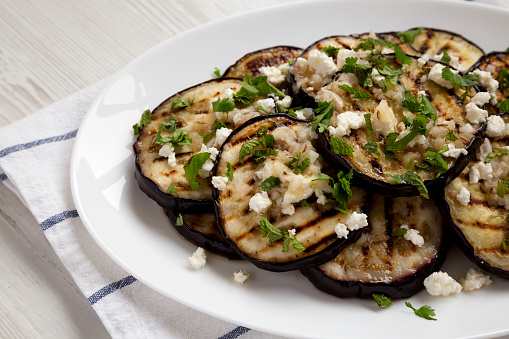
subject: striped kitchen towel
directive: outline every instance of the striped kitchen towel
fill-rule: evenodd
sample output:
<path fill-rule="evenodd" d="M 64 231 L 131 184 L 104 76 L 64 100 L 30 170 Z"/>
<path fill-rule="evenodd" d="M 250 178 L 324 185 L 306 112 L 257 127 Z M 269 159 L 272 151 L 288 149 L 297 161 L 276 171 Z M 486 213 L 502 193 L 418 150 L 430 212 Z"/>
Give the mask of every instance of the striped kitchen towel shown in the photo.
<path fill-rule="evenodd" d="M 79 125 L 92 102 L 109 80 L 106 79 L 0 130 L 0 181 L 16 193 L 33 214 L 53 248 L 97 313 L 112 337 L 119 338 L 277 338 L 275 336 L 256 331 L 220 320 L 197 311 L 161 295 L 140 282 L 113 262 L 92 239 L 80 219 L 73 202 L 70 186 L 69 172 L 72 149 Z M 506 0 L 485 0 L 500 5 L 508 5 Z M 268 5 L 279 1 L 264 1 Z"/>

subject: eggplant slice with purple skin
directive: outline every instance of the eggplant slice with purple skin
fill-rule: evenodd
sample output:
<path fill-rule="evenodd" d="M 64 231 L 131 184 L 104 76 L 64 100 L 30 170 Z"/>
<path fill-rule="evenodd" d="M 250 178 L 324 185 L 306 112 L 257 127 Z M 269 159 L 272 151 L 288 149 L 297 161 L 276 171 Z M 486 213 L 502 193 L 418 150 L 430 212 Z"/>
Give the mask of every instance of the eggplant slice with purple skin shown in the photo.
<path fill-rule="evenodd" d="M 248 53 L 238 60 L 234 64 L 227 68 L 222 77 L 229 77 L 244 78 L 245 75 L 250 72 L 253 77 L 260 76 L 268 76 L 269 81 L 275 86 L 281 89 L 288 87 L 285 78 L 291 62 L 293 62 L 302 52 L 302 48 L 291 46 L 274 46 L 276 47 L 267 48 Z"/>
<path fill-rule="evenodd" d="M 493 100 L 488 107 L 489 114 L 497 114 L 507 112 L 509 112 L 509 103 L 506 102 L 504 111 L 501 105 L 504 101 L 509 99 L 509 52 L 491 52 L 482 57 L 475 66 L 475 70 L 491 73 L 491 79 L 486 76 L 482 77 L 486 80 L 480 85 L 484 90 L 488 90 L 493 96 Z M 494 80 L 498 81 L 498 86 L 492 81 Z M 487 75 L 482 73 L 481 73 L 483 75 Z"/>
<path fill-rule="evenodd" d="M 372 298 L 373 293 L 386 295 L 393 299 L 409 297 L 423 289 L 423 282 L 426 277 L 439 269 L 445 260 L 448 250 L 448 243 L 444 237 L 441 218 L 433 201 L 420 197 L 404 197 L 392 198 L 374 194 L 367 212 L 370 231 L 361 235 L 360 239 L 348 247 L 342 250 L 336 258 L 318 267 L 300 270 L 320 291 L 342 298 L 356 297 L 361 298 Z M 405 225 L 410 230 L 417 230 L 424 240 L 422 245 L 418 246 L 398 233 Z"/>
<path fill-rule="evenodd" d="M 331 78 L 335 72 L 340 71 L 345 64 L 347 58 L 353 57 L 358 58 L 363 58 L 369 55 L 372 51 L 361 49 L 355 52 L 354 49 L 365 39 L 371 38 L 397 44 L 401 42 L 395 31 L 384 33 L 369 33 L 350 35 L 341 35 L 325 37 L 313 43 L 307 47 L 291 66 L 288 75 L 292 88 L 294 99 L 298 101 L 300 105 L 314 107 L 316 94 Z M 416 51 L 405 44 L 399 45 L 403 52 L 409 55 L 415 55 Z M 378 46 L 374 48 L 383 53 L 394 53 L 394 49 Z"/>
<path fill-rule="evenodd" d="M 316 136 L 308 122 L 296 119 L 283 114 L 274 114 L 254 118 L 234 131 L 224 143 L 216 160 L 216 168 L 212 180 L 216 214 L 221 232 L 240 256 L 262 269 L 273 271 L 286 271 L 319 265 L 335 257 L 339 251 L 360 236 L 362 229 L 352 231 L 347 238 L 339 239 L 335 232 L 335 226 L 350 216 L 335 209 L 336 204 L 328 201 L 332 192 L 332 187 L 328 180 L 312 180 L 321 178 L 321 172 L 335 177 L 334 171 L 318 154 L 314 145 Z M 368 201 L 366 192 L 356 187 L 351 187 L 353 194 L 347 205 L 348 212 L 360 211 Z"/>
<path fill-rule="evenodd" d="M 509 114 L 490 116 L 487 125 L 485 139 L 474 159 L 455 180 L 446 186 L 443 204 L 443 213 L 451 229 L 460 248 L 468 258 L 482 269 L 505 279 L 509 279 L 509 118 Z"/>
<path fill-rule="evenodd" d="M 233 250 L 218 230 L 216 217 L 214 213 L 194 214 L 181 214 L 174 210 L 166 209 L 165 212 L 174 228 L 187 240 L 195 245 L 203 248 L 209 251 L 227 258 L 231 260 L 238 260 L 242 258 Z M 178 220 L 181 217 L 180 224 Z"/>
<path fill-rule="evenodd" d="M 440 74 L 446 67 L 454 74 L 454 69 L 438 62 L 409 57 L 411 63 L 402 68 L 393 55 L 385 55 L 385 67 L 389 66 L 400 73 L 397 82 L 390 83 L 388 79 L 379 75 L 373 76 L 374 86 L 366 88 L 360 86 L 357 77 L 352 73 L 339 73 L 317 93 L 317 100 L 333 104 L 334 112 L 327 125 L 321 126 L 324 133 L 320 133 L 319 144 L 328 160 L 340 166 L 345 170 L 353 169 L 356 173 L 354 183 L 362 187 L 391 196 L 400 196 L 425 195 L 423 183 L 428 185 L 437 180 L 448 182 L 460 173 L 470 160 L 472 153 L 468 151 L 477 147 L 479 143 L 478 132 L 484 123 L 475 116 L 468 115 L 466 107 L 460 97 L 465 91 L 456 87 L 445 88 L 452 83 L 442 78 Z M 477 91 L 470 88 L 470 95 L 474 97 Z"/>
<path fill-rule="evenodd" d="M 414 32 L 411 41 L 406 42 L 419 53 L 423 55 L 427 55 L 433 60 L 446 62 L 455 68 L 463 72 L 470 70 L 473 65 L 484 55 L 484 51 L 476 44 L 464 37 L 456 33 L 439 29 L 423 27 L 417 27 L 401 33 Z"/>

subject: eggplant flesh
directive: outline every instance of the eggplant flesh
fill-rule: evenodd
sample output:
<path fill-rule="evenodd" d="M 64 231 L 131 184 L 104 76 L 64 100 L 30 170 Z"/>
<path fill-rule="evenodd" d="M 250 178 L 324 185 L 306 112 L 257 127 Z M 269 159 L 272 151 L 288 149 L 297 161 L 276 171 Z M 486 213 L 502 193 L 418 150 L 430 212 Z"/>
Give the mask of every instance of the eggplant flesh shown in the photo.
<path fill-rule="evenodd" d="M 279 88 L 285 88 L 287 84 L 284 78 L 291 62 L 293 62 L 302 52 L 302 48 L 291 46 L 277 46 L 275 47 L 267 48 L 248 53 L 238 60 L 223 73 L 223 77 L 228 77 L 243 78 L 247 73 L 251 73 L 253 77 L 264 75 L 260 70 L 261 67 L 273 67 L 278 68 L 281 73 L 282 81 L 273 84 Z"/>
<path fill-rule="evenodd" d="M 300 270 L 304 275 L 320 290 L 338 297 L 372 298 L 372 293 L 382 293 L 394 299 L 409 297 L 423 289 L 423 281 L 430 274 L 440 268 L 444 261 L 448 250 L 448 244 L 444 239 L 441 218 L 433 201 L 420 197 L 405 197 L 391 198 L 374 194 L 367 212 L 369 224 L 369 231 L 361 235 L 360 239 L 340 252 L 338 256 L 332 260 L 315 268 Z M 405 225 L 410 229 L 417 230 L 424 240 L 424 244 L 420 246 L 415 245 L 412 241 L 395 236 L 395 231 Z"/>
<path fill-rule="evenodd" d="M 507 76 L 503 78 L 501 75 L 502 71 L 509 71 L 509 52 L 491 52 L 482 57 L 475 66 L 476 69 L 490 73 L 492 78 L 499 82 L 499 86 L 494 91 L 497 103 L 500 103 L 509 98 L 509 86 Z M 487 108 L 490 114 L 498 114 L 503 113 L 502 109 L 496 105 L 490 103 Z"/>
<path fill-rule="evenodd" d="M 176 209 L 166 209 L 165 212 L 174 228 L 187 240 L 196 245 L 216 254 L 223 256 L 231 260 L 241 259 L 239 255 L 231 248 L 219 231 L 217 225 L 217 221 L 214 213 L 192 214 L 180 214 Z M 178 226 L 177 219 L 182 218 L 182 224 Z"/>
<path fill-rule="evenodd" d="M 363 58 L 369 55 L 372 51 L 360 50 L 354 53 L 353 49 L 361 43 L 361 39 L 373 38 L 399 44 L 400 40 L 395 33 L 391 32 L 386 33 L 369 33 L 350 35 L 342 35 L 326 37 L 319 40 L 308 46 L 293 64 L 288 73 L 292 87 L 292 93 L 296 100 L 308 105 L 313 103 L 319 89 L 329 81 L 335 72 L 340 71 L 345 62 L 345 57 L 352 57 Z M 335 47 L 340 49 L 339 53 L 343 56 L 338 58 L 338 52 L 329 55 L 322 51 L 328 47 Z M 416 55 L 416 51 L 406 45 L 400 45 L 402 51 L 409 55 Z M 394 53 L 393 49 L 376 47 L 383 53 Z M 310 58 L 317 60 L 316 65 L 312 60 L 310 63 Z M 328 64 L 328 67 L 322 67 L 324 63 Z M 343 55 L 344 50 L 348 53 Z"/>
<path fill-rule="evenodd" d="M 494 157 L 486 163 L 487 154 L 509 148 L 509 136 L 506 132 L 496 137 L 487 137 L 481 147 L 475 159 L 466 167 L 462 173 L 445 188 L 445 213 L 459 246 L 468 258 L 481 268 L 503 278 L 509 279 L 509 251 L 503 246 L 509 242 L 509 195 L 496 189 L 503 180 L 509 180 L 509 154 L 503 151 Z M 493 171 L 487 170 L 488 176 L 481 173 L 480 180 L 478 170 L 488 167 Z M 509 124 L 509 114 L 502 115 L 506 128 Z"/>
<path fill-rule="evenodd" d="M 431 28 L 420 27 L 412 29 L 420 29 L 420 31 L 409 44 L 412 47 L 421 54 L 427 54 L 433 59 L 440 61 L 444 55 L 443 53 L 444 49 L 450 57 L 449 65 L 463 72 L 468 70 L 484 55 L 484 51 L 474 43 L 462 36 L 452 32 Z"/>
<path fill-rule="evenodd" d="M 247 259 L 260 268 L 272 271 L 285 271 L 318 265 L 334 257 L 341 249 L 358 236 L 362 230 L 355 231 L 346 239 L 338 239 L 334 226 L 339 222 L 343 222 L 349 216 L 335 209 L 335 204 L 327 202 L 326 195 L 330 194 L 332 189 L 327 180 L 312 181 L 320 176 L 322 172 L 331 174 L 332 170 L 315 151 L 314 140 L 316 136 L 307 122 L 281 114 L 258 117 L 245 124 L 235 131 L 224 144 L 217 160 L 215 176 L 221 176 L 227 173 L 229 163 L 233 170 L 233 177 L 222 189 L 213 188 L 217 219 L 221 232 L 243 258 Z M 247 157 L 239 162 L 239 152 L 245 143 L 258 138 L 259 129 L 266 129 L 274 138 L 274 149 L 278 152 L 278 156 L 270 155 L 261 163 L 256 162 L 253 157 Z M 306 249 L 298 252 L 290 243 L 289 250 L 283 253 L 283 239 L 272 242 L 260 232 L 260 221 L 262 216 L 283 232 L 295 232 L 294 236 Z M 267 191 L 267 195 L 271 202 L 267 209 L 255 211 L 249 204 L 254 194 L 262 194 L 261 183 L 270 176 L 280 178 L 281 184 Z M 353 196 L 348 203 L 348 211 L 360 211 L 367 201 L 366 192 L 356 187 L 352 187 Z M 297 174 L 285 164 L 297 157 L 296 152 L 301 153 L 300 160 L 310 159 L 310 163 L 301 174 Z"/>
<path fill-rule="evenodd" d="M 406 184 L 398 184 L 391 176 L 403 175 L 413 169 L 427 185 L 432 183 L 440 173 L 441 180 L 450 181 L 467 165 L 472 155 L 467 151 L 477 146 L 478 132 L 482 127 L 482 123 L 469 122 L 466 117 L 466 109 L 459 97 L 462 93 L 457 89 L 447 89 L 429 79 L 428 74 L 430 69 L 439 62 L 429 61 L 423 65 L 417 57 L 411 57 L 412 62 L 400 77 L 397 85 L 388 85 L 385 93 L 379 85 L 368 88 L 361 87 L 353 73 L 339 73 L 325 86 L 318 93 L 316 99 L 323 102 L 334 100 L 334 113 L 325 132 L 321 137 L 321 146 L 327 153 L 330 160 L 345 168 L 352 168 L 359 174 L 356 183 L 366 188 L 374 187 L 384 190 L 385 194 L 393 196 L 407 196 L 419 194 L 416 188 Z M 399 133 L 398 140 L 411 133 L 410 128 L 405 125 L 404 120 L 417 116 L 401 106 L 406 93 L 410 93 L 415 98 L 420 101 L 421 96 L 425 96 L 433 106 L 437 113 L 436 123 L 431 118 L 426 125 L 430 133 L 416 135 L 407 145 L 392 155 L 384 152 L 386 138 L 391 133 Z M 421 164 L 425 163 L 425 154 L 430 146 L 440 151 L 446 144 L 449 149 L 465 149 L 464 154 L 456 155 L 445 153 L 443 159 L 447 165 L 447 171 L 422 168 Z M 354 114 L 360 119 L 365 119 L 367 114 L 372 127 L 371 132 L 363 121 L 359 128 L 343 129 L 345 116 Z M 332 137 L 341 138 L 353 149 L 353 155 L 336 154 L 331 147 Z M 355 89 L 369 93 L 371 98 L 357 99 L 339 87 L 346 84 Z M 459 138 L 454 141 L 446 141 L 446 136 L 451 131 Z M 393 56 L 386 56 L 393 68 L 399 68 Z M 366 150 L 368 142 L 376 144 L 376 152 Z M 471 95 L 476 94 L 472 88 Z M 346 111 L 348 115 L 342 116 Z"/>

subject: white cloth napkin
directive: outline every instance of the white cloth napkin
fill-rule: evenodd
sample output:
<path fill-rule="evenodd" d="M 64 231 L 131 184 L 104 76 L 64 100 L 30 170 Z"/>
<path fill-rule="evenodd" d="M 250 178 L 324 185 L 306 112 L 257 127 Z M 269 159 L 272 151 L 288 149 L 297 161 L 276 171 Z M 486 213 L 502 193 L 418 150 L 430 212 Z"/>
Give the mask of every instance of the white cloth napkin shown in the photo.
<path fill-rule="evenodd" d="M 96 244 L 80 220 L 71 196 L 69 172 L 72 148 L 78 127 L 93 100 L 107 83 L 106 79 L 41 110 L 0 130 L 0 181 L 16 192 L 33 214 L 53 248 L 95 310 L 113 338 L 238 338 L 276 338 L 275 336 L 256 331 L 220 320 L 189 308 L 161 295 L 144 285 L 113 262 Z M 507 6 L 507 1 L 485 0 Z M 263 5 L 278 3 L 287 1 L 264 1 Z"/>

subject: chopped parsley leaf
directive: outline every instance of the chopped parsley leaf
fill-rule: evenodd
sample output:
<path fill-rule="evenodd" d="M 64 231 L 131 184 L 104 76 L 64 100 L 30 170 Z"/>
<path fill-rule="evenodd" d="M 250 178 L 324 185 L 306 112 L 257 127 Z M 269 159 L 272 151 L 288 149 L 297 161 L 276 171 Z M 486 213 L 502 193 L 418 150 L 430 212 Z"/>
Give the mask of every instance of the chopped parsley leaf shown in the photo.
<path fill-rule="evenodd" d="M 148 124 L 151 120 L 152 116 L 150 110 L 145 110 L 142 114 L 141 119 L 140 117 L 140 122 L 133 125 L 133 131 L 135 135 L 138 135 L 140 131 L 140 129 Z"/>
<path fill-rule="evenodd" d="M 232 166 L 230 162 L 226 162 L 227 170 L 227 172 L 221 176 L 227 177 L 231 182 L 233 179 L 234 172 Z"/>
<path fill-rule="evenodd" d="M 504 155 L 508 153 L 509 151 L 509 149 L 503 148 L 499 148 L 493 147 L 493 151 L 494 150 L 498 152 L 493 152 L 489 153 L 484 162 L 487 163 L 489 163 L 494 157 Z"/>
<path fill-rule="evenodd" d="M 344 84 L 342 85 L 338 85 L 339 88 L 345 91 L 351 95 L 354 99 L 360 99 L 371 98 L 372 96 L 369 92 L 355 89 L 348 85 Z"/>
<path fill-rule="evenodd" d="M 223 98 L 212 102 L 212 104 L 214 112 L 220 112 L 227 113 L 231 111 L 235 108 L 235 104 L 234 101 L 228 98 Z"/>
<path fill-rule="evenodd" d="M 503 112 L 509 113 L 509 99 L 505 99 L 505 100 L 499 103 L 498 103 L 496 107 L 500 109 Z"/>
<path fill-rule="evenodd" d="M 423 306 L 418 309 L 416 309 L 412 306 L 410 302 L 405 302 L 405 305 L 413 310 L 416 315 L 420 317 L 424 318 L 428 320 L 432 320 L 436 321 L 437 319 L 432 317 L 435 316 L 435 310 L 430 307 L 431 306 L 425 305 Z"/>
<path fill-rule="evenodd" d="M 380 153 L 378 150 L 378 145 L 376 142 L 372 141 L 367 141 L 367 142 L 363 147 L 367 152 L 373 155 L 380 155 Z"/>
<path fill-rule="evenodd" d="M 176 196 L 180 196 L 179 195 L 176 188 L 173 183 L 174 182 L 171 182 L 167 190 L 167 193 L 172 193 L 176 195 Z"/>
<path fill-rule="evenodd" d="M 500 72 L 499 77 L 499 87 L 501 90 L 508 89 L 509 87 L 509 71 L 506 69 L 504 69 Z"/>
<path fill-rule="evenodd" d="M 162 137 L 161 134 L 162 130 L 166 128 L 168 128 L 163 125 L 160 125 L 157 133 L 155 143 L 157 144 L 161 144 L 170 143 L 174 146 L 179 146 L 188 145 L 192 144 L 192 140 L 189 136 L 187 130 L 182 129 L 178 129 L 174 130 L 173 135 L 170 137 Z"/>
<path fill-rule="evenodd" d="M 371 117 L 371 113 L 368 113 L 364 114 L 365 123 L 367 131 L 369 132 L 372 137 L 376 137 L 376 136 L 373 130 L 372 126 Z"/>
<path fill-rule="evenodd" d="M 405 173 L 406 174 L 394 176 L 386 174 L 386 176 L 387 176 L 393 179 L 398 183 L 400 183 L 405 182 L 405 183 L 414 185 L 417 189 L 421 196 L 429 200 L 429 196 L 428 191 L 422 180 L 418 174 L 413 170 L 411 170 Z"/>
<path fill-rule="evenodd" d="M 454 141 L 459 139 L 459 137 L 454 133 L 455 132 L 451 130 L 446 126 L 445 125 L 446 129 L 447 127 L 448 133 L 446 136 L 445 140 L 448 141 Z"/>
<path fill-rule="evenodd" d="M 497 195 L 498 195 L 502 198 L 504 198 L 507 193 L 509 193 L 509 179 L 505 179 L 501 181 L 498 181 L 497 186 Z"/>
<path fill-rule="evenodd" d="M 423 159 L 424 159 L 423 163 L 418 163 L 414 166 L 430 171 L 434 171 L 438 170 L 440 174 L 448 170 L 448 166 L 446 162 L 441 155 L 445 152 L 449 150 L 448 144 L 441 149 L 437 150 L 433 147 L 428 147 L 426 151 L 423 155 Z"/>
<path fill-rule="evenodd" d="M 419 28 L 418 28 L 401 32 L 397 32 L 397 34 L 403 42 L 413 43 L 415 39 L 415 37 L 425 28 L 421 27 Z"/>
<path fill-rule="evenodd" d="M 199 189 L 200 186 L 196 179 L 199 171 L 203 166 L 210 156 L 210 152 L 201 152 L 203 153 L 198 153 L 193 156 L 188 161 L 184 166 L 184 170 L 187 177 L 189 181 L 191 189 L 195 190 Z"/>
<path fill-rule="evenodd" d="M 348 214 L 348 202 L 352 196 L 352 192 L 350 186 L 350 182 L 353 176 L 353 170 L 350 170 L 346 175 L 341 171 L 337 174 L 338 181 L 334 183 L 333 187 L 332 194 L 333 199 L 337 202 L 337 206 L 335 208 L 343 213 Z"/>
<path fill-rule="evenodd" d="M 219 68 L 215 67 L 213 74 L 214 72 L 214 74 L 217 78 L 221 78 L 221 74 Z"/>
<path fill-rule="evenodd" d="M 380 294 L 372 293 L 372 295 L 374 299 L 377 303 L 380 308 L 386 308 L 392 306 L 393 304 L 390 298 L 387 296 L 383 294 Z"/>
<path fill-rule="evenodd" d="M 337 46 L 328 45 L 330 46 L 324 47 L 323 46 L 322 51 L 328 55 L 330 57 L 335 57 L 340 49 L 342 48 L 338 47 L 335 47 Z"/>
<path fill-rule="evenodd" d="M 295 250 L 299 251 L 303 251 L 306 249 L 301 242 L 297 240 L 293 234 L 289 231 L 285 232 L 283 232 L 283 247 L 282 252 L 287 252 L 290 241 L 292 242 L 292 246 Z"/>
<path fill-rule="evenodd" d="M 192 105 L 194 101 L 194 99 L 188 100 L 183 99 L 183 97 L 179 96 L 178 95 L 171 103 L 171 110 L 175 110 L 177 108 L 181 108 L 188 107 Z"/>
<path fill-rule="evenodd" d="M 198 132 L 200 135 L 204 137 L 203 142 L 203 143 L 207 143 L 211 138 L 215 136 L 217 130 L 221 128 L 225 128 L 226 126 L 222 121 L 218 120 L 211 126 L 211 132 L 207 134 L 207 133 L 202 132 Z"/>
<path fill-rule="evenodd" d="M 479 75 L 477 74 L 471 73 L 461 76 L 455 73 L 448 67 L 444 67 L 442 70 L 442 78 L 452 83 L 452 85 L 457 86 L 468 91 L 471 87 L 478 84 L 477 79 L 478 81 Z"/>
<path fill-rule="evenodd" d="M 336 154 L 341 155 L 345 155 L 352 156 L 353 154 L 353 148 L 347 143 L 343 140 L 339 138 L 335 137 L 331 137 L 330 140 L 331 145 L 332 149 Z"/>
<path fill-rule="evenodd" d="M 407 233 L 407 229 L 400 227 L 392 232 L 393 239 L 394 238 L 393 243 L 394 244 L 400 240 L 403 239 L 404 235 Z"/>
<path fill-rule="evenodd" d="M 271 176 L 266 179 L 262 181 L 261 186 L 262 191 L 266 192 L 273 188 L 278 186 L 281 184 L 281 180 L 277 177 Z"/>
<path fill-rule="evenodd" d="M 451 58 L 447 52 L 446 48 L 445 50 L 444 48 L 442 52 L 443 53 L 442 57 L 440 61 L 447 64 L 450 64 Z"/>

